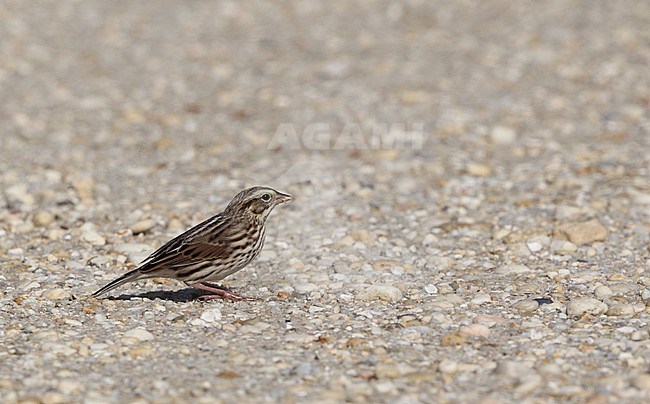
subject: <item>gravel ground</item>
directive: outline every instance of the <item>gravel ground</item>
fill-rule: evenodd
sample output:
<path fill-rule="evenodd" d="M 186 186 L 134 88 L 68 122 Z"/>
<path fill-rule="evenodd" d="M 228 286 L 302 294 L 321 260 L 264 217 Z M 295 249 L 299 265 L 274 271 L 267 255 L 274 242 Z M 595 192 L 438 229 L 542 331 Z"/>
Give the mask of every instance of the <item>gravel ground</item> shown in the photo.
<path fill-rule="evenodd" d="M 0 341 L 0 396 L 3 402 L 310 402 L 647 402 L 650 398 L 650 2 L 591 1 L 221 2 L 203 1 L 63 1 L 0 3 Z M 149 280 L 123 286 L 108 299 L 92 299 L 88 294 L 134 265 L 165 240 L 222 209 L 237 191 L 254 184 L 270 185 L 294 195 L 294 202 L 272 212 L 266 246 L 258 262 L 226 280 L 225 287 L 259 299 L 253 302 L 204 301 L 177 281 Z M 375 136 L 381 125 L 394 125 L 388 136 Z"/>

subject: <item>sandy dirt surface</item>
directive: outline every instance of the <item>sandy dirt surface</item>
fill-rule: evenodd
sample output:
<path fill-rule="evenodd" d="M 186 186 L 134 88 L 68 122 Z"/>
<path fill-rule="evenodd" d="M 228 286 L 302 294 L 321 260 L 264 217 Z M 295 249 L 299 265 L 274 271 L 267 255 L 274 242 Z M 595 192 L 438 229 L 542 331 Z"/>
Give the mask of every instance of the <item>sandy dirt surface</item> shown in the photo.
<path fill-rule="evenodd" d="M 339 402 L 630 403 L 650 401 L 650 2 L 572 1 L 326 1 L 167 1 L 66 1 L 0 2 L 0 396 L 5 403 Z M 132 267 L 168 239 L 217 212 L 241 189 L 260 183 L 293 194 L 292 204 L 275 209 L 268 222 L 266 247 L 257 262 L 223 282 L 232 291 L 258 298 L 252 302 L 205 301 L 181 282 L 155 279 L 126 285 L 101 300 L 88 295 Z"/>

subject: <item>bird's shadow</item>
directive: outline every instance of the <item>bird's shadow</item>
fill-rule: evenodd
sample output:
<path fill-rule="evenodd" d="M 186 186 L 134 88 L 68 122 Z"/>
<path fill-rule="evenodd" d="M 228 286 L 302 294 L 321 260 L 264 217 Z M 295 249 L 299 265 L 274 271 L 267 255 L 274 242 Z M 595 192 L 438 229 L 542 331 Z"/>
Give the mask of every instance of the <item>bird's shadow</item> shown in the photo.
<path fill-rule="evenodd" d="M 175 291 L 167 291 L 163 290 L 157 291 L 152 291 L 139 294 L 123 294 L 119 296 L 114 296 L 108 297 L 109 300 L 130 300 L 136 298 L 141 298 L 153 300 L 158 299 L 177 302 L 188 302 L 201 299 L 199 298 L 204 295 L 208 295 L 212 294 L 206 291 L 191 288 L 187 288 Z"/>

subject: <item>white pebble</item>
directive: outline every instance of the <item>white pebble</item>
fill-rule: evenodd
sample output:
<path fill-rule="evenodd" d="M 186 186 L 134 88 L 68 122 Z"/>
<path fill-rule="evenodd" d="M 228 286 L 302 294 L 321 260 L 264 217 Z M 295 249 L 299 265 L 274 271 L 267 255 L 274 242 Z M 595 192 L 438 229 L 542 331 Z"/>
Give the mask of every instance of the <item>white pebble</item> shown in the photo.
<path fill-rule="evenodd" d="M 18 202 L 26 206 L 30 206 L 34 204 L 35 198 L 29 193 L 26 184 L 16 184 L 5 189 L 5 195 L 8 201 L 12 203 Z"/>
<path fill-rule="evenodd" d="M 215 323 L 219 322 L 222 318 L 222 313 L 220 309 L 216 308 L 211 308 L 202 312 L 200 319 L 206 322 L 207 323 Z"/>
<path fill-rule="evenodd" d="M 424 287 L 425 291 L 429 294 L 437 294 L 438 292 L 438 288 L 433 284 L 429 284 Z"/>
<path fill-rule="evenodd" d="M 538 242 L 531 242 L 527 243 L 527 246 L 530 251 L 534 253 L 534 252 L 538 252 L 542 250 L 543 246 Z"/>
<path fill-rule="evenodd" d="M 22 248 L 13 248 L 11 249 L 10 249 L 6 252 L 10 255 L 21 256 L 24 254 L 24 249 Z"/>
<path fill-rule="evenodd" d="M 154 336 L 148 331 L 143 328 L 136 328 L 125 332 L 123 337 L 138 339 L 136 340 L 142 341 L 146 341 L 154 339 Z"/>
<path fill-rule="evenodd" d="M 569 254 L 577 251 L 577 245 L 569 241 L 563 240 L 554 240 L 551 244 L 551 250 L 558 254 Z"/>
<path fill-rule="evenodd" d="M 489 294 L 484 293 L 480 293 L 476 295 L 475 296 L 475 297 L 471 299 L 470 303 L 476 305 L 480 305 L 486 303 L 491 302 L 491 298 Z"/>
<path fill-rule="evenodd" d="M 70 292 L 64 289 L 60 288 L 54 288 L 56 289 L 51 289 L 44 292 L 42 296 L 47 299 L 52 300 L 59 300 L 70 297 Z"/>
<path fill-rule="evenodd" d="M 298 293 L 302 294 L 306 294 L 316 290 L 319 289 L 317 285 L 313 283 L 301 283 L 294 286 L 294 290 Z"/>
<path fill-rule="evenodd" d="M 208 326 L 208 323 L 200 318 L 195 318 L 189 321 L 189 323 L 190 325 L 200 327 L 204 327 Z"/>
<path fill-rule="evenodd" d="M 517 136 L 516 132 L 512 128 L 501 126 L 495 126 L 490 133 L 490 138 L 494 144 L 503 145 L 515 143 Z"/>
<path fill-rule="evenodd" d="M 93 245 L 97 246 L 101 246 L 106 244 L 106 239 L 102 236 L 96 232 L 92 230 L 85 230 L 81 236 L 82 240 L 83 240 Z"/>
<path fill-rule="evenodd" d="M 377 383 L 374 386 L 375 390 L 381 395 L 392 395 L 397 394 L 397 389 L 393 383 L 389 381 L 385 381 Z"/>
<path fill-rule="evenodd" d="M 438 238 L 434 235 L 430 233 L 426 235 L 425 234 L 424 240 L 423 238 L 422 244 L 426 246 L 432 245 L 438 242 Z"/>
<path fill-rule="evenodd" d="M 459 363 L 455 361 L 447 359 L 444 359 L 439 363 L 438 368 L 441 373 L 448 374 L 452 374 L 457 372 L 458 371 Z"/>
<path fill-rule="evenodd" d="M 64 322 L 66 324 L 75 327 L 81 327 L 84 325 L 80 321 L 72 319 L 65 319 Z"/>
<path fill-rule="evenodd" d="M 403 296 L 401 291 L 397 288 L 393 286 L 389 285 L 372 285 L 358 294 L 358 299 L 366 301 L 381 300 L 391 302 L 395 302 L 401 300 Z"/>
<path fill-rule="evenodd" d="M 633 341 L 642 341 L 646 340 L 650 337 L 650 333 L 646 330 L 639 330 L 632 332 L 630 335 L 630 339 Z"/>
<path fill-rule="evenodd" d="M 489 328 L 487 326 L 480 324 L 473 324 L 461 327 L 460 330 L 461 333 L 468 336 L 481 337 L 485 337 L 489 336 L 490 332 Z"/>
<path fill-rule="evenodd" d="M 113 249 L 127 256 L 128 260 L 126 261 L 136 264 L 142 261 L 149 255 L 152 250 L 152 247 L 146 244 L 140 243 L 123 243 L 121 244 L 116 244 Z"/>
<path fill-rule="evenodd" d="M 533 299 L 523 299 L 513 304 L 513 307 L 518 310 L 524 312 L 531 312 L 536 311 L 539 307 L 539 302 Z"/>
<path fill-rule="evenodd" d="M 144 233 L 150 230 L 156 225 L 156 221 L 153 219 L 146 219 L 140 221 L 136 223 L 131 226 L 131 230 L 134 235 L 137 234 Z"/>
<path fill-rule="evenodd" d="M 596 299 L 592 298 L 577 298 L 568 303 L 566 308 L 568 317 L 580 317 L 587 314 L 594 316 L 600 315 L 604 313 L 608 310 L 608 306 L 604 303 Z"/>

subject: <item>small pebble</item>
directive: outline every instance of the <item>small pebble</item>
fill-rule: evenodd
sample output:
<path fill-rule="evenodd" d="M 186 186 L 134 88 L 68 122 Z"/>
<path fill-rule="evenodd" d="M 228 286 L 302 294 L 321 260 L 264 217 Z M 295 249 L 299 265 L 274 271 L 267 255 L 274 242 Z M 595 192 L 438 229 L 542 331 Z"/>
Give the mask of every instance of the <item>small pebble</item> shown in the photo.
<path fill-rule="evenodd" d="M 512 360 L 504 360 L 499 362 L 494 370 L 494 373 L 505 376 L 511 378 L 518 378 L 535 373 L 535 371 L 531 368 L 530 364 L 518 361 Z"/>
<path fill-rule="evenodd" d="M 616 329 L 617 332 L 624 334 L 631 334 L 637 330 L 636 328 L 629 326 L 624 326 Z"/>
<path fill-rule="evenodd" d="M 438 368 L 441 373 L 448 374 L 452 374 L 458 372 L 459 362 L 448 359 L 444 359 L 439 363 Z"/>
<path fill-rule="evenodd" d="M 490 134 L 490 138 L 493 143 L 497 145 L 507 145 L 512 144 L 516 141 L 517 137 L 517 133 L 512 128 L 501 126 L 496 126 L 492 128 Z"/>
<path fill-rule="evenodd" d="M 147 219 L 137 222 L 131 226 L 131 230 L 134 235 L 148 232 L 150 230 L 157 224 L 155 220 L 153 219 Z"/>
<path fill-rule="evenodd" d="M 438 242 L 438 238 L 434 235 L 430 233 L 429 233 L 427 234 L 426 234 L 422 242 L 423 245 L 428 246 L 434 245 L 434 244 Z"/>
<path fill-rule="evenodd" d="M 429 284 L 425 286 L 425 292 L 429 294 L 437 294 L 438 292 L 438 288 L 433 284 Z"/>
<path fill-rule="evenodd" d="M 93 230 L 85 230 L 81 235 L 81 239 L 93 245 L 99 246 L 107 244 L 106 243 L 106 238 L 102 237 L 100 234 Z"/>
<path fill-rule="evenodd" d="M 266 323 L 262 322 L 257 322 L 253 324 L 246 324 L 242 325 L 239 329 L 240 332 L 245 333 L 253 333 L 255 334 L 260 333 L 264 331 L 270 327 L 270 325 Z"/>
<path fill-rule="evenodd" d="M 495 240 L 500 240 L 511 234 L 512 231 L 507 229 L 498 229 L 492 236 L 492 238 Z"/>
<path fill-rule="evenodd" d="M 611 316 L 630 316 L 635 314 L 635 310 L 633 305 L 629 304 L 614 304 L 609 306 L 608 310 L 606 311 L 606 315 Z"/>
<path fill-rule="evenodd" d="M 489 294 L 485 293 L 480 293 L 476 295 L 470 300 L 470 304 L 476 305 L 480 305 L 491 302 L 491 297 Z"/>
<path fill-rule="evenodd" d="M 461 327 L 460 330 L 461 333 L 468 336 L 479 337 L 485 337 L 489 336 L 490 332 L 489 328 L 487 326 L 480 324 L 473 324 Z"/>
<path fill-rule="evenodd" d="M 56 228 L 52 229 L 49 229 L 46 234 L 46 236 L 49 240 L 56 241 L 57 241 L 63 238 L 66 232 L 62 229 Z"/>
<path fill-rule="evenodd" d="M 50 224 L 54 221 L 54 217 L 51 213 L 44 211 L 38 211 L 33 215 L 32 220 L 33 224 L 38 227 L 42 227 L 46 226 Z"/>
<path fill-rule="evenodd" d="M 146 244 L 138 243 L 123 243 L 121 244 L 117 244 L 113 246 L 113 249 L 127 256 L 127 262 L 135 264 L 139 263 L 149 255 L 152 251 L 152 247 Z"/>
<path fill-rule="evenodd" d="M 24 249 L 19 247 L 17 248 L 13 248 L 8 250 L 7 252 L 9 255 L 18 256 L 22 256 L 24 253 Z"/>
<path fill-rule="evenodd" d="M 527 273 L 531 271 L 526 265 L 518 264 L 508 264 L 498 269 L 497 272 L 501 274 L 508 275 L 515 275 Z"/>
<path fill-rule="evenodd" d="M 513 304 L 513 307 L 518 310 L 524 312 L 531 312 L 536 311 L 539 307 L 539 302 L 533 299 L 522 299 Z"/>
<path fill-rule="evenodd" d="M 360 292 L 357 296 L 358 299 L 366 301 L 381 300 L 389 302 L 396 302 L 401 300 L 403 296 L 401 291 L 397 288 L 393 286 L 389 285 L 373 285 Z"/>
<path fill-rule="evenodd" d="M 316 290 L 319 288 L 316 284 L 312 283 L 301 283 L 294 286 L 294 290 L 298 293 L 302 294 L 306 294 Z"/>
<path fill-rule="evenodd" d="M 593 316 L 597 316 L 603 314 L 608 310 L 608 306 L 604 303 L 599 300 L 592 298 L 578 298 L 571 301 L 567 304 L 567 315 L 570 317 L 581 317 L 586 314 Z"/>
<path fill-rule="evenodd" d="M 614 294 L 611 288 L 607 286 L 599 286 L 594 291 L 595 298 L 602 299 L 612 296 Z"/>
<path fill-rule="evenodd" d="M 138 339 L 136 340 L 142 341 L 146 341 L 153 340 L 154 338 L 153 334 L 143 328 L 136 328 L 125 332 L 123 337 Z"/>
<path fill-rule="evenodd" d="M 635 330 L 637 331 L 633 331 L 630 335 L 630 339 L 633 341 L 644 341 L 650 338 L 650 334 L 648 330 Z"/>
<path fill-rule="evenodd" d="M 26 184 L 17 184 L 8 187 L 4 189 L 4 193 L 8 201 L 13 204 L 20 204 L 26 207 L 31 207 L 35 202 L 35 198 L 29 193 Z"/>
<path fill-rule="evenodd" d="M 222 318 L 222 313 L 220 309 L 218 308 L 211 308 L 202 312 L 200 316 L 200 319 L 206 322 L 211 324 L 220 322 Z"/>
<path fill-rule="evenodd" d="M 487 177 L 491 173 L 491 169 L 488 165 L 475 163 L 469 163 L 466 168 L 466 170 L 469 175 L 481 177 Z"/>
<path fill-rule="evenodd" d="M 505 318 L 497 316 L 485 315 L 474 317 L 473 322 L 478 324 L 482 324 L 488 327 L 493 327 L 498 324 L 504 323 L 506 320 Z"/>
<path fill-rule="evenodd" d="M 569 223 L 559 226 L 556 230 L 559 234 L 564 235 L 568 240 L 577 245 L 592 243 L 598 241 L 605 241 L 607 237 L 607 230 L 596 220 L 591 220 L 591 221 L 576 223 Z"/>
<path fill-rule="evenodd" d="M 543 247 L 539 242 L 528 242 L 527 245 L 528 249 L 533 253 L 541 251 Z"/>
<path fill-rule="evenodd" d="M 67 290 L 60 288 L 54 288 L 56 289 L 51 289 L 44 292 L 43 293 L 43 297 L 50 300 L 59 300 L 70 297 L 70 292 Z"/>
<path fill-rule="evenodd" d="M 577 245 L 569 241 L 565 240 L 554 240 L 550 246 L 552 252 L 559 254 L 569 254 L 573 253 L 577 251 L 578 247 Z"/>

